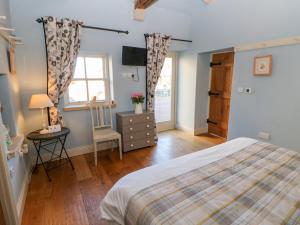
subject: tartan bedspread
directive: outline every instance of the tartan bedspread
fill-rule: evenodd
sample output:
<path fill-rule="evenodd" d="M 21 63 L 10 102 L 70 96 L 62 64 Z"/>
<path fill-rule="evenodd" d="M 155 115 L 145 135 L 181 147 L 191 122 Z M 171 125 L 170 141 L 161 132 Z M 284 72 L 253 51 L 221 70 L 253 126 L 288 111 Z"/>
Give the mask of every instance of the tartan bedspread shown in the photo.
<path fill-rule="evenodd" d="M 159 183 L 144 189 L 133 196 L 128 203 L 125 215 L 125 225 L 145 225 L 170 224 L 174 225 L 179 224 L 185 225 L 204 224 L 220 224 L 224 225 L 229 224 L 264 224 L 268 225 L 283 224 L 300 224 L 300 156 L 298 153 L 266 143 L 258 142 L 222 159 L 186 173 Z"/>

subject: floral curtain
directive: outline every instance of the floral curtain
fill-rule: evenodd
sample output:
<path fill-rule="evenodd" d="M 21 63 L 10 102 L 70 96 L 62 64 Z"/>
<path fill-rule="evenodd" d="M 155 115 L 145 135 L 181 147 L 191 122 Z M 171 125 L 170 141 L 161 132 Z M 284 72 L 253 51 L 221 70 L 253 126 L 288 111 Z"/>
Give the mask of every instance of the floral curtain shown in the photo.
<path fill-rule="evenodd" d="M 62 97 L 64 93 L 67 89 L 72 79 L 75 69 L 76 61 L 80 46 L 81 23 L 77 21 L 68 19 L 63 19 L 59 20 L 54 17 L 49 16 L 43 18 L 44 22 L 45 42 L 46 42 L 48 73 L 47 82 L 48 94 L 55 106 L 50 108 L 50 125 L 63 124 L 62 116 L 58 107 L 60 98 Z"/>
<path fill-rule="evenodd" d="M 154 33 L 146 37 L 147 47 L 147 99 L 146 97 L 147 110 L 151 112 L 154 112 L 155 108 L 155 91 L 161 71 L 163 67 L 166 56 L 167 56 L 171 41 L 171 37 L 158 33 Z M 156 129 L 155 130 L 155 141 L 158 141 L 157 140 Z"/>

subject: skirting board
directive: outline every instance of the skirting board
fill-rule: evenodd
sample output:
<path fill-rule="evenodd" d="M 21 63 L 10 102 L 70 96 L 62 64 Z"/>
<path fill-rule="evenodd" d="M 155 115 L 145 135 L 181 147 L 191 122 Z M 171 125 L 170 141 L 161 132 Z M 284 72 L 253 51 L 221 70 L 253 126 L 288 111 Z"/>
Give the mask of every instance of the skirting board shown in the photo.
<path fill-rule="evenodd" d="M 22 217 L 25 205 L 28 189 L 29 184 L 31 179 L 31 173 L 27 172 L 24 178 L 22 185 L 21 190 L 17 203 L 17 210 L 18 216 L 20 221 L 22 221 Z"/>
<path fill-rule="evenodd" d="M 73 157 L 94 152 L 94 149 L 93 144 L 89 144 L 91 145 L 86 145 L 73 148 L 67 149 L 67 151 L 70 157 Z M 112 143 L 110 142 L 106 142 L 108 143 L 98 144 L 98 152 L 101 151 L 103 151 L 111 149 L 112 145 Z M 113 145 L 114 148 L 118 147 L 118 146 L 115 142 Z"/>
<path fill-rule="evenodd" d="M 91 145 L 85 145 L 67 149 L 67 154 L 68 152 L 69 157 L 73 157 L 90 153 L 94 152 L 93 144 L 89 144 Z M 98 144 L 98 152 L 111 149 L 112 145 L 111 142 L 107 142 L 107 143 Z M 44 161 L 46 161 L 50 159 L 51 155 L 50 153 L 43 153 L 42 156 Z M 32 162 L 35 163 L 35 160 L 34 162 L 36 156 L 35 155 L 32 159 Z M 115 148 L 118 147 L 117 144 L 114 143 L 113 147 Z M 64 155 L 63 153 L 63 157 L 67 157 Z M 38 163 L 40 164 L 41 162 L 39 161 Z"/>
<path fill-rule="evenodd" d="M 208 133 L 208 127 L 204 127 L 200 128 L 196 128 L 194 131 L 194 135 L 200 135 L 206 133 Z"/>
<path fill-rule="evenodd" d="M 183 131 L 190 134 L 194 135 L 194 130 L 192 129 L 177 123 L 176 125 L 176 129 Z"/>
<path fill-rule="evenodd" d="M 183 126 L 179 124 L 176 124 L 176 129 L 186 132 L 192 135 L 198 135 L 203 134 L 208 132 L 208 128 L 206 127 L 199 128 L 193 129 Z"/>

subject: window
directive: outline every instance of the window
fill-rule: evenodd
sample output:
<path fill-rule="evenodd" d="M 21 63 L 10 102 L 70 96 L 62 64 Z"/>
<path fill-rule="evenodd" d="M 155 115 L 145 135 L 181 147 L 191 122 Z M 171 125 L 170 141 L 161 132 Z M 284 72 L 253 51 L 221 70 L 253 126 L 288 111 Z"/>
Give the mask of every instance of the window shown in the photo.
<path fill-rule="evenodd" d="M 107 66 L 108 60 L 106 55 L 96 55 L 98 56 L 90 55 L 78 55 L 74 76 L 72 81 L 69 86 L 66 98 L 67 103 L 71 105 L 76 105 L 85 104 L 91 100 L 96 96 L 97 101 L 104 101 L 109 100 L 109 79 Z"/>

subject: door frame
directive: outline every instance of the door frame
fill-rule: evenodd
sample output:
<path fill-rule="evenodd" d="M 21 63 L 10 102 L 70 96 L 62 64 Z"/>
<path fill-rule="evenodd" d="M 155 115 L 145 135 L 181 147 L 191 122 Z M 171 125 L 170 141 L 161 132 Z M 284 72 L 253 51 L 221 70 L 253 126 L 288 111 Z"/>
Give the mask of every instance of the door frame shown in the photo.
<path fill-rule="evenodd" d="M 210 61 L 211 63 L 213 59 L 213 55 L 217 54 L 228 53 L 235 53 L 234 49 L 230 49 L 226 50 L 223 50 L 211 52 L 210 57 Z M 212 77 L 212 67 L 210 67 L 209 72 L 208 90 L 209 91 L 211 87 Z M 207 118 L 209 118 L 210 108 L 210 97 L 208 94 L 207 109 Z M 215 134 L 210 133 L 210 134 L 224 139 L 224 140 L 228 140 L 228 132 L 227 134 L 227 138 L 224 138 L 219 136 Z M 231 86 L 231 95 L 233 90 Z M 208 123 L 207 125 L 207 133 L 208 131 Z M 229 125 L 229 118 L 228 120 L 228 127 Z M 230 105 L 230 110 L 231 108 L 231 103 Z M 232 77 L 233 79 L 233 75 L 232 73 Z M 233 84 L 233 80 L 232 78 L 232 82 Z M 232 72 L 233 74 L 233 71 Z"/>
<path fill-rule="evenodd" d="M 173 51 L 172 51 L 168 53 L 167 57 L 171 57 L 173 59 L 172 72 L 173 73 L 172 80 L 172 88 L 171 92 L 172 92 L 171 96 L 173 96 L 171 106 L 173 110 L 172 111 L 171 117 L 171 121 L 157 123 L 156 125 L 157 127 L 157 131 L 160 132 L 171 130 L 175 129 L 176 125 L 176 112 L 177 94 L 177 72 L 178 68 L 177 53 Z"/>
<path fill-rule="evenodd" d="M 13 195 L 11 179 L 10 179 L 8 166 L 7 161 L 7 154 L 6 156 L 7 148 L 5 141 L 4 134 L 0 132 L 0 202 L 4 216 L 5 221 L 7 225 L 20 225 L 20 220 L 17 213 L 16 202 Z M 1 114 L 0 115 L 0 125 L 2 125 L 3 124 Z M 0 110 L 1 108 L 1 103 L 0 105 Z"/>

